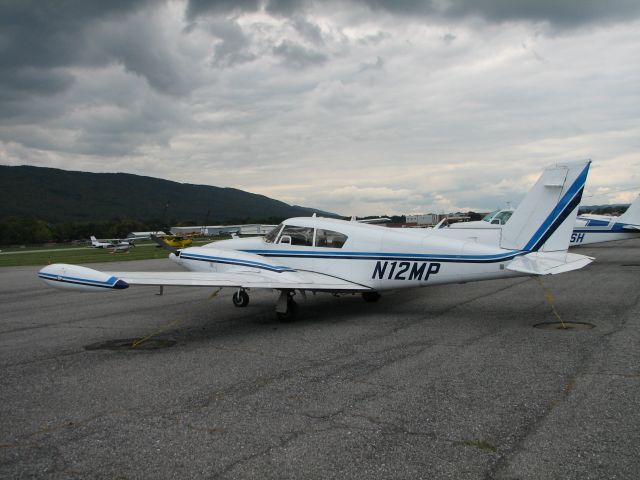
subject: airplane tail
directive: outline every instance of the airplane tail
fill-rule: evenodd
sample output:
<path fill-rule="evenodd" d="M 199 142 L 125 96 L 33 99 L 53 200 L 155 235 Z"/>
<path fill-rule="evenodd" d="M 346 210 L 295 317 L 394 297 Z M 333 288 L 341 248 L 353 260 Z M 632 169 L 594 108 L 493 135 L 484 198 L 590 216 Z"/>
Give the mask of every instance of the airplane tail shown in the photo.
<path fill-rule="evenodd" d="M 638 196 L 630 205 L 628 208 L 617 220 L 618 223 L 622 223 L 626 225 L 640 226 L 640 196 Z"/>
<path fill-rule="evenodd" d="M 95 246 L 98 243 L 96 237 L 94 236 L 90 236 L 91 242 L 91 244 Z"/>
<path fill-rule="evenodd" d="M 501 248 L 531 252 L 566 252 L 568 247 L 591 161 L 585 160 L 553 165 L 546 168 L 534 186 L 529 192 L 506 224 L 502 227 Z"/>

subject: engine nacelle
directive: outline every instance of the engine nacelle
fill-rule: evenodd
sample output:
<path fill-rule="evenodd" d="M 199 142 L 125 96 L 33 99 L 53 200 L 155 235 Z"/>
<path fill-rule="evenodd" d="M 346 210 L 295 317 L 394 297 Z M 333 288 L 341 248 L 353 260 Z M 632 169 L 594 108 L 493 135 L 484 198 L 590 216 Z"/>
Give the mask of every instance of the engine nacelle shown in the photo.
<path fill-rule="evenodd" d="M 46 283 L 51 286 L 58 288 L 73 290 L 94 291 L 94 292 L 128 288 L 129 284 L 122 280 L 114 276 L 88 268 L 74 265 L 64 264 L 53 264 L 43 268 L 38 272 L 38 276 Z"/>

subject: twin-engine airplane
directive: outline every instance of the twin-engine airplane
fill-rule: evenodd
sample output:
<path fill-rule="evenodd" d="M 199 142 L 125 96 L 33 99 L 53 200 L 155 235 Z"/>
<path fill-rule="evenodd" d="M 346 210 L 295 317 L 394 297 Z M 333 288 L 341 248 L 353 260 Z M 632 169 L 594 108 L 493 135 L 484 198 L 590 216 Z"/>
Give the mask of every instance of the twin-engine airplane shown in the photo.
<path fill-rule="evenodd" d="M 613 216 L 590 214 L 579 215 L 576 220 L 570 238 L 570 246 L 575 246 L 621 240 L 640 237 L 640 196 L 633 201 L 625 212 L 619 216 Z M 480 221 L 458 223 L 450 225 L 448 229 L 462 229 L 466 230 L 482 228 L 500 228 L 508 222 L 514 210 L 507 208 L 489 214 Z"/>
<path fill-rule="evenodd" d="M 448 229 L 395 229 L 361 223 L 315 217 L 287 219 L 263 238 L 238 238 L 175 251 L 169 258 L 188 269 L 184 272 L 102 272 L 80 266 L 56 264 L 40 269 L 39 276 L 50 285 L 78 290 L 101 291 L 124 289 L 132 285 L 227 287 L 237 289 L 232 302 L 242 308 L 250 302 L 247 290 L 254 288 L 274 289 L 280 292 L 275 311 L 281 320 L 292 320 L 296 309 L 295 292 L 361 293 L 365 301 L 376 301 L 382 291 L 528 275 L 558 274 L 581 268 L 592 262 L 592 258 L 567 252 L 569 240 L 591 161 L 582 161 L 548 167 L 503 228 L 482 230 L 471 237 L 460 237 L 456 231 Z"/>

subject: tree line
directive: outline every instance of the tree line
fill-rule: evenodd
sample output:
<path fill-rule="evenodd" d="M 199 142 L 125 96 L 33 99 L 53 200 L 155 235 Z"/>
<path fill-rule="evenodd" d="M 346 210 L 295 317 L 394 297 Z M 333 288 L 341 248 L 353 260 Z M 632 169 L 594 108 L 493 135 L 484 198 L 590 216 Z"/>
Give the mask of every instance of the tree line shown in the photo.
<path fill-rule="evenodd" d="M 10 217 L 0 221 L 0 246 L 14 245 L 41 244 L 52 242 L 61 243 L 82 240 L 88 240 L 91 235 L 101 238 L 125 238 L 131 231 L 156 231 L 161 230 L 169 233 L 170 228 L 165 221 L 158 219 L 152 219 L 146 222 L 129 219 L 119 219 L 54 223 L 35 218 L 21 217 Z M 207 223 L 211 225 L 220 224 L 278 224 L 285 218 L 273 216 L 265 218 L 235 218 L 227 219 L 223 222 L 214 220 Z M 171 226 L 194 226 L 198 224 L 193 221 L 186 222 L 172 222 Z M 406 220 L 405 216 L 390 216 L 392 223 L 404 223 Z M 472 220 L 482 218 L 477 214 L 470 212 Z"/>
<path fill-rule="evenodd" d="M 118 219 L 102 221 L 50 223 L 39 219 L 11 217 L 0 222 L 0 244 L 4 245 L 21 244 L 41 244 L 51 242 L 69 242 L 75 240 L 88 239 L 92 235 L 101 238 L 125 238 L 130 231 L 153 231 L 159 229 L 159 222 L 140 222 L 132 220 L 124 220 Z"/>
<path fill-rule="evenodd" d="M 163 220 L 153 219 L 145 222 L 128 219 L 117 219 L 80 222 L 70 222 L 50 223 L 37 218 L 15 217 L 9 217 L 0 222 L 0 245 L 6 246 L 13 245 L 42 244 L 52 242 L 61 243 L 82 240 L 88 240 L 91 235 L 101 238 L 125 238 L 131 231 L 164 231 L 168 233 L 170 228 Z M 226 220 L 224 224 L 244 224 L 249 223 L 278 224 L 284 219 L 280 217 L 269 217 L 265 219 L 247 218 L 238 218 Z M 191 226 L 198 225 L 194 222 L 173 222 L 171 226 Z M 210 224 L 220 224 L 214 221 Z"/>

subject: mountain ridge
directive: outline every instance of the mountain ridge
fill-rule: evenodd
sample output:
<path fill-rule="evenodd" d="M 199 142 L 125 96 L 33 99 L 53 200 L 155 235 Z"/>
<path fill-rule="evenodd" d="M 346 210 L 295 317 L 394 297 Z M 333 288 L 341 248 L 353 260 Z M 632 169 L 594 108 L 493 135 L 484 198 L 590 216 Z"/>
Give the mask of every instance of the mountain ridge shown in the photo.
<path fill-rule="evenodd" d="M 25 165 L 19 166 L 0 166 L 0 221 L 11 217 L 32 218 L 54 223 L 103 220 L 122 218 L 140 221 L 159 220 L 167 224 L 179 223 L 208 224 L 247 219 L 261 220 L 302 216 L 309 216 L 315 213 L 332 216 L 339 215 L 307 207 L 293 206 L 272 198 L 230 187 L 221 187 L 175 182 L 154 177 L 124 173 L 95 173 Z"/>

